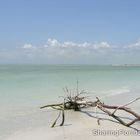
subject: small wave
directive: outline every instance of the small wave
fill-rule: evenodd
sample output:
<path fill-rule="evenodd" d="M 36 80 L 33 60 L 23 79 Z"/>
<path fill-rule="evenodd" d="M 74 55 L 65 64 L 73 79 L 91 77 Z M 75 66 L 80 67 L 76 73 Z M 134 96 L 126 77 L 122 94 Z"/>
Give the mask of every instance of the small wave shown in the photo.
<path fill-rule="evenodd" d="M 129 93 L 130 93 L 130 89 L 124 88 L 120 89 L 113 89 L 105 91 L 102 91 L 102 94 L 106 96 L 103 97 L 114 96 L 122 94 Z"/>

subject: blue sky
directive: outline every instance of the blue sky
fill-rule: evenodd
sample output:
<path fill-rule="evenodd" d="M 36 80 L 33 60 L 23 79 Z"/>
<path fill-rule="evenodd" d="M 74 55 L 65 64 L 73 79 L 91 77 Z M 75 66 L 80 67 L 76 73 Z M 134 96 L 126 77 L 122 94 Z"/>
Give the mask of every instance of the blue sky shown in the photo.
<path fill-rule="evenodd" d="M 139 63 L 140 57 L 140 7 L 140 0 L 0 0 L 0 63 L 62 63 L 99 64 L 122 63 Z"/>

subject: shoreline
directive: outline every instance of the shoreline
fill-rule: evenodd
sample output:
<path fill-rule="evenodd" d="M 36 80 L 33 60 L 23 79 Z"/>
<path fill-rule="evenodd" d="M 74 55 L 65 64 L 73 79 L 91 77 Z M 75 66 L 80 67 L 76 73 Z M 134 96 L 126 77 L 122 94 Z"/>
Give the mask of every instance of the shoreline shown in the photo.
<path fill-rule="evenodd" d="M 46 139 L 50 140 L 54 140 L 58 139 L 65 140 L 65 139 L 70 140 L 75 140 L 79 139 L 83 140 L 88 139 L 86 140 L 91 140 L 95 138 L 100 140 L 104 139 L 111 140 L 113 137 L 113 139 L 120 138 L 120 140 L 127 139 L 139 139 L 139 137 L 140 135 L 132 135 L 132 134 L 128 136 L 128 135 L 122 133 L 119 135 L 116 134 L 116 132 L 121 130 L 125 132 L 132 131 L 136 131 L 135 129 L 126 127 L 118 123 L 110 117 L 101 112 L 98 112 L 98 117 L 103 118 L 105 118 L 100 120 L 100 125 L 98 125 L 95 112 L 93 112 L 92 108 L 91 110 L 87 110 L 87 109 L 81 112 L 77 112 L 70 110 L 66 111 L 66 121 L 64 126 L 57 126 L 53 128 L 50 127 L 51 124 L 47 125 L 44 124 L 44 127 L 43 125 L 39 127 L 29 128 L 21 130 L 18 131 L 3 139 L 1 140 L 46 140 Z M 115 132 L 114 135 L 94 135 L 94 132 L 92 132 L 96 130 L 101 131 L 113 131 Z M 51 115 L 54 115 L 50 118 L 47 118 L 50 116 L 46 116 L 46 120 L 47 122 L 47 120 L 52 123 L 54 121 L 53 118 L 55 118 L 57 113 L 52 111 L 51 110 Z M 137 123 L 133 125 L 133 127 L 140 130 L 140 123 Z M 48 112 L 46 112 L 46 114 L 47 115 Z"/>
<path fill-rule="evenodd" d="M 136 129 L 140 131 L 140 124 L 139 122 L 135 123 L 132 127 L 134 128 L 129 128 L 122 125 L 118 123 L 111 117 L 105 114 L 99 110 L 98 111 L 97 115 L 94 108 L 83 109 L 81 112 L 70 110 L 65 111 L 65 118 L 66 118 L 64 126 L 58 126 L 61 121 L 61 117 L 56 126 L 56 127 L 52 128 L 50 127 L 53 122 L 56 118 L 58 114 L 58 111 L 50 109 L 44 109 L 42 110 L 34 108 L 33 110 L 31 109 L 30 111 L 24 112 L 25 110 L 19 114 L 13 114 L 12 118 L 11 119 L 10 117 L 8 122 L 6 117 L 5 120 L 7 125 L 6 127 L 4 122 L 3 125 L 4 127 L 10 130 L 10 133 L 0 138 L 2 140 L 47 140 L 45 139 L 52 140 L 60 139 L 63 140 L 75 140 L 79 139 L 83 140 L 88 139 L 86 140 L 98 139 L 100 140 L 105 139 L 110 140 L 118 138 L 121 140 L 128 139 L 128 140 L 135 139 L 139 139 L 140 135 L 131 135 L 127 136 L 122 133 L 121 134 L 116 136 L 116 132 L 120 131 L 121 130 L 125 132 L 132 131 L 136 132 Z M 133 95 L 130 93 L 125 93 L 123 94 L 119 94 L 111 96 L 108 97 L 105 101 L 106 104 L 112 104 L 117 105 L 127 103 L 127 101 L 133 100 L 136 96 L 137 98 L 138 94 Z M 114 135 L 94 135 L 93 132 L 95 130 L 108 132 L 106 131 L 114 131 L 115 133 Z M 133 110 L 139 113 L 139 108 L 140 104 L 138 100 L 137 102 L 136 102 L 129 106 Z M 125 113 L 119 111 L 117 115 L 118 115 L 129 121 L 132 117 Z M 97 117 L 101 118 L 100 123 L 100 125 L 98 125 L 96 116 Z"/>

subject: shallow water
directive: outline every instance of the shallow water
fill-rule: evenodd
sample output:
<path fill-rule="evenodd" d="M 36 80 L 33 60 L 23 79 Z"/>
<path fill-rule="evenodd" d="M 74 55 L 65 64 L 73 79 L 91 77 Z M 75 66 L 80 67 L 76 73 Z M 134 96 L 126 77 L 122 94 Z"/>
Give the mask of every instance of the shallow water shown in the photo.
<path fill-rule="evenodd" d="M 132 98 L 138 96 L 140 92 L 140 67 L 128 66 L 108 66 L 86 65 L 0 65 L 0 125 L 0 135 L 5 135 L 9 132 L 11 132 L 12 127 L 7 127 L 11 123 L 13 127 L 16 125 L 18 130 L 18 125 L 21 129 L 22 125 L 21 122 L 24 122 L 28 117 L 30 122 L 33 121 L 30 125 L 34 123 L 37 118 L 34 118 L 34 113 L 39 114 L 39 106 L 43 105 L 47 103 L 59 100 L 58 96 L 65 95 L 63 91 L 63 87 L 68 86 L 66 87 L 70 88 L 73 92 L 76 88 L 77 79 L 79 82 L 79 90 L 85 89 L 83 90 L 90 92 L 90 96 L 98 96 L 102 98 L 107 101 L 109 96 L 120 95 L 125 94 Z M 113 104 L 114 103 L 119 101 L 113 100 Z M 123 98 L 124 101 L 127 100 L 127 98 Z M 34 120 L 30 120 L 31 118 Z"/>

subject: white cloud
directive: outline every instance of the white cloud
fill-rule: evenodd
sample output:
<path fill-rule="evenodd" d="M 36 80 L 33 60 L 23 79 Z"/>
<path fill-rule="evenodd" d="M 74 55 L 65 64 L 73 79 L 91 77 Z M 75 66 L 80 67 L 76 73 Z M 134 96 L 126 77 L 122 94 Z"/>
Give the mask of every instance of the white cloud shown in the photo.
<path fill-rule="evenodd" d="M 126 47 L 126 48 L 130 48 L 135 49 L 136 48 L 140 48 L 140 39 L 135 43 L 131 44 L 127 46 Z"/>
<path fill-rule="evenodd" d="M 101 42 L 100 47 L 103 48 L 110 48 L 110 45 L 106 42 Z"/>
<path fill-rule="evenodd" d="M 21 47 L 25 49 L 29 49 L 33 48 L 32 44 L 25 44 Z"/>
<path fill-rule="evenodd" d="M 46 45 L 43 46 L 48 47 L 63 48 L 88 48 L 93 49 L 110 48 L 110 47 L 109 43 L 105 42 L 97 43 L 90 43 L 86 42 L 82 43 L 77 43 L 69 41 L 60 43 L 58 40 L 49 38 Z"/>
<path fill-rule="evenodd" d="M 1 48 L 0 51 L 0 63 L 5 62 L 14 62 L 33 63 L 37 63 L 35 62 L 42 63 L 87 63 L 94 63 L 98 64 L 115 63 L 140 63 L 140 40 L 139 40 L 135 43 L 129 44 L 125 46 L 122 46 L 112 45 L 107 42 L 103 41 L 104 42 L 97 42 L 93 43 L 89 42 L 77 43 L 78 42 L 67 41 L 61 42 L 56 39 L 53 39 L 49 38 L 46 44 L 45 44 L 41 46 L 34 46 L 31 44 L 27 43 L 23 45 L 24 46 L 18 48 L 10 49 L 5 50 Z"/>

